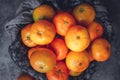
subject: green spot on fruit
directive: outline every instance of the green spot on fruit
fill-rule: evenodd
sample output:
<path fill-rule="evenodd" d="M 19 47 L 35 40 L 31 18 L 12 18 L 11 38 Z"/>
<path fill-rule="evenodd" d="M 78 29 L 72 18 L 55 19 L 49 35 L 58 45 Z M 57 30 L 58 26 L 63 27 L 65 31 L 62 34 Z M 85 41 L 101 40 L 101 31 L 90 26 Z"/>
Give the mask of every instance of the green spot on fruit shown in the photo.
<path fill-rule="evenodd" d="M 30 40 L 30 36 L 28 36 L 27 35 L 26 40 Z"/>
<path fill-rule="evenodd" d="M 98 33 L 99 31 L 97 28 L 96 32 Z"/>
<path fill-rule="evenodd" d="M 38 19 L 40 20 L 45 20 L 46 18 L 46 16 L 43 16 Z"/>
<path fill-rule="evenodd" d="M 64 24 L 67 25 L 69 23 L 66 21 L 64 21 Z"/>
<path fill-rule="evenodd" d="M 84 12 L 84 8 L 80 8 L 79 11 L 80 13 Z"/>
<path fill-rule="evenodd" d="M 43 67 L 40 67 L 40 69 L 43 69 Z"/>

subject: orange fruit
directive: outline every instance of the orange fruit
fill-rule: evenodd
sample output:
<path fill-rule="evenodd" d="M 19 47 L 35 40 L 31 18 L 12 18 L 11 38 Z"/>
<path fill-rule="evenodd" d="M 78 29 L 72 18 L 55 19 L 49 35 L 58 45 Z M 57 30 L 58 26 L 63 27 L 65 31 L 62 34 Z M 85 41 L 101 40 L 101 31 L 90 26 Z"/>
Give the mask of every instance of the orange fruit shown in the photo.
<path fill-rule="evenodd" d="M 78 22 L 80 24 L 85 26 L 91 23 L 95 18 L 95 11 L 93 7 L 91 5 L 87 4 L 81 4 L 77 6 L 73 9 L 73 14 L 74 16 Z"/>
<path fill-rule="evenodd" d="M 30 33 L 31 35 L 30 31 L 32 24 L 30 24 L 26 25 L 26 26 L 22 28 L 21 33 L 21 38 L 23 43 L 28 47 L 33 47 L 37 45 L 37 44 L 32 41 L 30 37 Z"/>
<path fill-rule="evenodd" d="M 51 48 L 55 51 L 57 58 L 57 60 L 61 60 L 65 59 L 68 52 L 68 49 L 66 45 L 64 40 L 60 38 L 55 38 L 50 44 Z"/>
<path fill-rule="evenodd" d="M 74 77 L 75 76 L 80 76 L 81 74 L 81 72 L 75 72 L 70 70 L 69 75 Z"/>
<path fill-rule="evenodd" d="M 30 30 L 31 33 L 30 38 L 31 36 L 31 40 L 37 44 L 41 45 L 45 45 L 51 43 L 54 38 L 56 34 L 55 28 L 53 24 L 50 22 L 46 20 L 41 20 L 39 21 L 38 21 L 34 23 L 33 24 L 31 28 L 31 32 Z"/>
<path fill-rule="evenodd" d="M 34 9 L 32 14 L 33 18 L 34 21 L 43 20 L 43 19 L 52 20 L 53 16 L 54 18 L 55 12 L 54 10 L 51 6 L 44 4 L 42 5 L 41 5 L 37 7 Z"/>
<path fill-rule="evenodd" d="M 73 51 L 74 51 L 78 52 L 83 51 L 89 46 L 90 42 L 90 40 L 88 32 L 86 28 L 79 25 L 75 25 L 70 28 L 65 36 L 65 40 L 67 47 Z"/>
<path fill-rule="evenodd" d="M 82 72 L 88 68 L 90 62 L 89 59 L 88 53 L 86 51 L 78 52 L 70 51 L 67 56 L 66 59 L 66 64 L 68 68 L 72 71 L 77 72 Z"/>
<path fill-rule="evenodd" d="M 59 35 L 64 36 L 67 32 L 70 27 L 76 24 L 75 20 L 72 15 L 67 12 L 60 12 L 56 15 L 55 16 L 53 20 L 54 25 L 55 23 L 56 30 Z"/>
<path fill-rule="evenodd" d="M 28 74 L 24 73 L 25 74 L 21 74 L 17 79 L 18 80 L 36 80 Z"/>
<path fill-rule="evenodd" d="M 53 69 L 56 64 L 56 57 L 54 52 L 49 49 L 45 48 L 39 48 L 39 50 L 33 51 L 35 52 L 31 55 L 30 59 L 30 63 L 33 69 L 41 73 L 45 73 Z"/>
<path fill-rule="evenodd" d="M 94 21 L 87 26 L 87 27 L 90 37 L 91 41 L 95 40 L 96 38 L 100 38 L 103 34 L 103 28 L 101 24 L 95 21 Z"/>
<path fill-rule="evenodd" d="M 69 70 L 66 65 L 63 61 L 58 61 L 60 62 L 57 62 L 56 66 L 50 71 L 46 73 L 47 79 L 50 80 L 68 80 L 69 74 Z"/>
<path fill-rule="evenodd" d="M 39 48 L 43 47 L 39 45 L 39 46 L 34 47 L 29 49 L 28 52 L 28 58 L 29 60 L 32 54 L 33 53 L 37 50 L 39 50 Z"/>
<path fill-rule="evenodd" d="M 94 60 L 90 47 L 87 52 L 88 52 L 88 55 L 91 62 L 94 61 Z"/>
<path fill-rule="evenodd" d="M 97 39 L 92 43 L 91 48 L 92 53 L 93 57 L 96 61 L 101 61 L 102 62 L 107 60 L 110 56 L 111 48 L 110 44 L 107 40 L 102 38 L 99 38 Z"/>

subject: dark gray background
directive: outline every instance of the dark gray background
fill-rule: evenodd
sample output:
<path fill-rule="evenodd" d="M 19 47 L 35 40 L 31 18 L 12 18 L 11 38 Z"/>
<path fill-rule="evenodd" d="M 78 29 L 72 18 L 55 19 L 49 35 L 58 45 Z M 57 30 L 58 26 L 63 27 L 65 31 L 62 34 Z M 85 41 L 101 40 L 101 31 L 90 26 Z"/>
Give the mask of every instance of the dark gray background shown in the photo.
<path fill-rule="evenodd" d="M 109 15 L 110 19 L 111 17 L 113 27 L 115 31 L 115 36 L 114 36 L 115 38 L 113 42 L 112 43 L 112 52 L 111 56 L 108 61 L 104 62 L 97 66 L 98 69 L 97 70 L 92 77 L 91 80 L 120 80 L 120 47 L 119 49 L 120 41 L 120 34 L 119 36 L 120 30 L 119 32 L 120 28 L 120 0 L 101 0 L 102 4 L 108 9 L 110 17 Z M 9 38 L 5 31 L 4 26 L 5 24 L 13 18 L 14 18 L 16 10 L 19 6 L 21 2 L 25 1 L 23 0 L 0 0 L 0 80 L 16 80 L 18 76 L 22 73 L 20 68 L 17 67 L 12 60 L 9 55 L 8 50 L 9 42 Z"/>

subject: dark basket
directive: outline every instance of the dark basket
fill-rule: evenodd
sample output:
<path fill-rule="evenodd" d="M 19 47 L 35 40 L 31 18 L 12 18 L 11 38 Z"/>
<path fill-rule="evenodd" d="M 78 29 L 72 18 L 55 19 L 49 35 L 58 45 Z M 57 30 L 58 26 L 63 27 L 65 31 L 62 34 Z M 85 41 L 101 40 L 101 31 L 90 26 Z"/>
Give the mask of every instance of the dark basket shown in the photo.
<path fill-rule="evenodd" d="M 42 4 L 48 4 L 52 6 L 56 9 L 61 10 L 65 10 L 74 8 L 75 6 L 80 4 L 83 3 L 87 3 L 91 5 L 95 8 L 96 13 L 96 17 L 95 20 L 99 22 L 103 25 L 104 29 L 104 36 L 102 36 L 111 42 L 113 39 L 113 37 L 112 37 L 114 34 L 111 22 L 110 18 L 109 20 L 108 12 L 101 4 L 99 0 L 63 0 L 61 4 L 61 0 L 27 0 L 21 4 L 16 12 L 15 18 L 10 21 L 10 22 L 6 24 L 6 29 L 9 35 L 10 35 L 11 41 L 9 48 L 9 53 L 14 62 L 19 66 L 22 70 L 23 71 L 30 74 L 31 75 L 40 80 L 47 80 L 45 74 L 43 74 L 39 73 L 32 69 L 32 68 L 29 63 L 27 56 L 27 51 L 29 48 L 24 45 L 21 40 L 20 36 L 20 32 L 21 30 L 26 24 L 31 23 L 33 22 L 32 17 L 32 15 L 31 15 L 34 8 Z M 97 62 L 92 62 L 87 70 L 84 71 L 80 76 L 76 77 L 69 77 L 69 80 L 90 80 L 91 76 L 95 73 L 96 69 Z"/>

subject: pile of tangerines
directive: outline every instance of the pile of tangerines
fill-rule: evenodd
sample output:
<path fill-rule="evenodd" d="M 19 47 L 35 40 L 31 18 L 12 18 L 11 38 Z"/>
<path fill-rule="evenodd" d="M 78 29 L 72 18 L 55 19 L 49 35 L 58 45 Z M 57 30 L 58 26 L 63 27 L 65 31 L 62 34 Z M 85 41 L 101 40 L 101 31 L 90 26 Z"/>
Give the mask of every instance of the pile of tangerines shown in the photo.
<path fill-rule="evenodd" d="M 34 22 L 29 24 L 22 28 L 21 33 L 21 37 L 24 44 L 30 48 L 28 51 L 28 57 L 31 67 L 36 71 L 41 73 L 45 73 L 48 79 L 49 80 L 68 80 L 69 75 L 72 76 L 78 76 L 88 68 L 90 63 L 94 60 L 96 61 L 103 62 L 107 60 L 110 56 L 110 52 L 111 48 L 110 49 L 110 44 L 107 40 L 102 37 L 103 35 L 104 29 L 102 25 L 99 22 L 95 21 L 95 14 L 96 16 L 95 10 L 91 5 L 87 4 L 81 4 L 77 6 L 71 11 L 56 11 L 49 5 L 44 4 L 39 6 L 34 9 L 32 14 Z"/>

